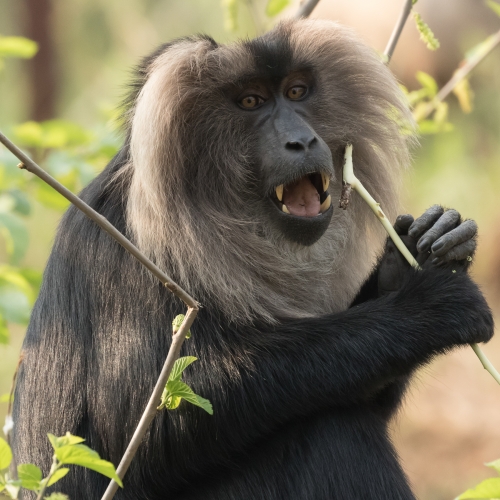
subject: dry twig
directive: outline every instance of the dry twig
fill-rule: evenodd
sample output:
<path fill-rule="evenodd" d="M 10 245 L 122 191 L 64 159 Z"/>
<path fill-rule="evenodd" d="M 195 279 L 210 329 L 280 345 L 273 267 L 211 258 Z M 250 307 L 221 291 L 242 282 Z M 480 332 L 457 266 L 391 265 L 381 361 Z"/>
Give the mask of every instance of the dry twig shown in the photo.
<path fill-rule="evenodd" d="M 143 414 L 131 440 L 117 468 L 117 475 L 123 479 L 137 450 L 145 435 L 150 424 L 155 417 L 163 389 L 167 381 L 173 366 L 179 355 L 185 337 L 195 319 L 200 305 L 185 291 L 160 269 L 129 240 L 101 215 L 94 210 L 80 198 L 66 188 L 46 172 L 9 140 L 5 135 L 0 132 L 0 140 L 21 162 L 18 166 L 29 171 L 51 186 L 97 224 L 111 236 L 163 283 L 167 288 L 184 302 L 188 308 L 187 313 L 178 331 L 172 338 L 172 342 L 165 362 L 147 406 Z M 112 480 L 101 500 L 111 500 L 118 489 L 118 484 Z"/>

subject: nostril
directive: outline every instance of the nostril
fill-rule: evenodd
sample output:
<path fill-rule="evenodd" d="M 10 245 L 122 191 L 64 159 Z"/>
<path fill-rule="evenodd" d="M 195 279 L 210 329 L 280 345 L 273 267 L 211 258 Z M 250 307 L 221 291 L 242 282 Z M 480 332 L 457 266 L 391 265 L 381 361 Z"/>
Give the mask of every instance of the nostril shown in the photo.
<path fill-rule="evenodd" d="M 290 141 L 286 143 L 286 149 L 290 150 L 294 150 L 297 151 L 305 149 L 304 145 L 301 142 L 297 141 Z"/>
<path fill-rule="evenodd" d="M 318 141 L 316 137 L 312 137 L 312 138 L 308 144 L 308 148 L 310 148 L 314 146 Z"/>

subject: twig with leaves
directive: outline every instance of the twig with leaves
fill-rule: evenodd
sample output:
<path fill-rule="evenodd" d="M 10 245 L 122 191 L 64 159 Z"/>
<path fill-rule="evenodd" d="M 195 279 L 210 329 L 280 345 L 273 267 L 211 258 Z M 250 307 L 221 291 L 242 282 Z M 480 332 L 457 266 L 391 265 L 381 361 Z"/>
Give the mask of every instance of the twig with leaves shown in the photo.
<path fill-rule="evenodd" d="M 406 259 L 410 265 L 416 269 L 421 269 L 416 260 L 401 239 L 386 216 L 378 202 L 374 199 L 355 175 L 353 167 L 352 154 L 353 146 L 348 144 L 345 150 L 343 174 L 343 188 L 341 198 L 339 204 L 341 208 L 346 209 L 349 202 L 349 197 L 351 190 L 355 190 L 367 204 L 377 217 L 398 249 Z M 492 376 L 500 385 L 500 375 L 476 343 L 470 345 L 480 360 L 483 366 Z"/>
<path fill-rule="evenodd" d="M 167 357 L 152 394 L 133 436 L 117 469 L 117 478 L 123 479 L 150 424 L 156 415 L 161 396 L 175 362 L 179 356 L 180 350 L 190 328 L 193 323 L 199 309 L 199 304 L 185 291 L 160 269 L 129 240 L 102 216 L 81 199 L 62 185 L 40 167 L 8 139 L 4 134 L 0 133 L 0 141 L 8 149 L 21 161 L 19 167 L 27 170 L 40 178 L 66 198 L 110 235 L 165 285 L 168 289 L 182 300 L 188 308 L 187 312 L 177 332 L 173 336 Z M 108 500 L 112 499 L 119 486 L 117 481 L 113 479 L 102 498 Z"/>
<path fill-rule="evenodd" d="M 48 497 L 44 497 L 46 489 L 62 479 L 70 470 L 66 465 L 77 465 L 90 469 L 116 481 L 119 485 L 123 486 L 112 463 L 102 459 L 94 450 L 82 444 L 85 439 L 67 433 L 60 438 L 48 433 L 49 440 L 54 450 L 52 464 L 48 475 L 44 478 L 40 468 L 32 464 L 21 464 L 17 466 L 17 478 L 12 478 L 8 471 L 13 458 L 11 449 L 7 442 L 0 438 L 0 492 L 5 492 L 11 499 L 17 499 L 21 488 L 35 492 L 38 500 L 56 500 L 69 499 L 66 495 L 59 493 L 53 493 Z"/>
<path fill-rule="evenodd" d="M 494 50 L 500 43 L 500 30 L 495 33 L 469 51 L 464 60 L 460 63 L 459 67 L 454 73 L 450 80 L 443 86 L 429 102 L 424 103 L 419 107 L 415 108 L 414 113 L 414 117 L 417 122 L 424 120 L 432 114 L 435 110 L 439 109 L 439 105 L 454 91 L 461 82 L 465 81 L 470 72 Z"/>

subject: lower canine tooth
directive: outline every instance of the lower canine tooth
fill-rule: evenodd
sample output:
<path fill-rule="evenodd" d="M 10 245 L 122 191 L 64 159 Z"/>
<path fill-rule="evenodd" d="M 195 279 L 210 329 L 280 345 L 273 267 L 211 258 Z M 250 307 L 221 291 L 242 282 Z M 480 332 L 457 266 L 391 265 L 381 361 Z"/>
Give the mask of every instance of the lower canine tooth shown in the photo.
<path fill-rule="evenodd" d="M 290 213 L 286 205 L 284 203 L 282 206 L 282 211 L 288 214 Z"/>
<path fill-rule="evenodd" d="M 321 173 L 323 187 L 323 191 L 326 192 L 329 186 L 330 180 L 329 176 L 327 174 L 323 173 Z"/>
<path fill-rule="evenodd" d="M 320 212 L 322 213 L 324 212 L 330 207 L 331 203 L 331 195 L 328 195 L 328 196 L 325 200 L 321 205 L 320 208 Z"/>
<path fill-rule="evenodd" d="M 283 198 L 283 188 L 284 188 L 283 184 L 278 186 L 275 188 L 277 199 L 281 202 Z"/>

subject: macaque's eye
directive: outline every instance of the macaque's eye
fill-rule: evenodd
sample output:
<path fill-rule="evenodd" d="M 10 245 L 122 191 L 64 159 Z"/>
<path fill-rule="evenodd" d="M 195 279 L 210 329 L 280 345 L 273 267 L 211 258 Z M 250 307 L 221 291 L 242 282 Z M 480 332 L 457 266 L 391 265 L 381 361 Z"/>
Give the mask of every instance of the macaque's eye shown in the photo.
<path fill-rule="evenodd" d="M 297 86 L 290 87 L 286 92 L 286 97 L 291 100 L 299 100 L 303 98 L 307 93 L 307 87 L 300 85 L 295 85 Z"/>
<path fill-rule="evenodd" d="M 257 95 L 248 95 L 239 100 L 239 104 L 242 108 L 247 109 L 254 109 L 262 105 L 265 101 L 263 98 Z"/>

